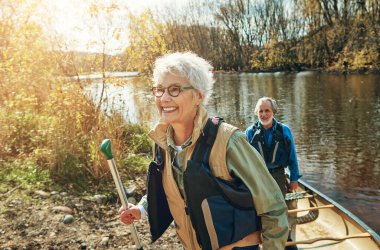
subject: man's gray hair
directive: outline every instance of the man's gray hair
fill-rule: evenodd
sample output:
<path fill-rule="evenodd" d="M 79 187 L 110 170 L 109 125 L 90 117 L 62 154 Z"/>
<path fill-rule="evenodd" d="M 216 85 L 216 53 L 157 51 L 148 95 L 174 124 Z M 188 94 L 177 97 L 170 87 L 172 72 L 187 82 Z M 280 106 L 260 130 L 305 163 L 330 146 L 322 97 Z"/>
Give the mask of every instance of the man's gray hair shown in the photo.
<path fill-rule="evenodd" d="M 177 52 L 165 55 L 157 59 L 155 62 L 153 73 L 153 81 L 154 85 L 162 84 L 162 80 L 167 74 L 171 74 L 184 77 L 188 80 L 190 84 L 204 96 L 203 104 L 206 104 L 213 91 L 213 86 L 215 81 L 213 77 L 213 68 L 211 64 L 207 61 L 194 53 L 190 52 Z"/>
<path fill-rule="evenodd" d="M 276 114 L 278 110 L 278 106 L 277 105 L 276 100 L 270 97 L 263 97 L 261 98 L 257 101 L 254 112 L 254 114 L 259 115 L 258 112 L 259 114 L 259 107 L 263 102 L 268 101 L 271 103 L 273 114 L 274 112 L 274 116 Z"/>

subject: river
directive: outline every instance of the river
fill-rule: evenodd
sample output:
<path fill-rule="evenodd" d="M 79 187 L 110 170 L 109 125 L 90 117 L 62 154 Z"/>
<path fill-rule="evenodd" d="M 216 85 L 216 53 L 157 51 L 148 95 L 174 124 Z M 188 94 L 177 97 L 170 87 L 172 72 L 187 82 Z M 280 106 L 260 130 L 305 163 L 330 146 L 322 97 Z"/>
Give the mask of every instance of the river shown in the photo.
<path fill-rule="evenodd" d="M 302 178 L 306 182 L 341 204 L 361 219 L 378 233 L 380 232 L 380 177 L 380 75 L 372 74 L 364 75 L 360 74 L 347 75 L 310 72 L 298 73 L 217 73 L 213 96 L 206 107 L 211 115 L 223 116 L 226 121 L 237 126 L 243 130 L 258 119 L 253 113 L 256 100 L 263 96 L 270 96 L 276 99 L 279 105 L 278 120 L 285 123 L 291 128 L 296 146 Z M 126 120 L 152 125 L 158 118 L 153 105 L 153 99 L 150 93 L 150 84 L 148 80 L 137 77 L 120 78 L 118 86 L 108 85 L 107 89 L 108 97 L 107 108 L 115 108 L 124 114 Z M 91 87 L 95 100 L 97 95 L 94 87 L 97 83 Z"/>

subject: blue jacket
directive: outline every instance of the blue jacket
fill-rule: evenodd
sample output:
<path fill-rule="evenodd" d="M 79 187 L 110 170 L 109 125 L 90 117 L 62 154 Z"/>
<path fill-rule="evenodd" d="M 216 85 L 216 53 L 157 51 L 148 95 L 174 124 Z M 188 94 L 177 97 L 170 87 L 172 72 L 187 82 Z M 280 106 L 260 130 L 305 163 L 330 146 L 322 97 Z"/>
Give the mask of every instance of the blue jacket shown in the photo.
<path fill-rule="evenodd" d="M 290 175 L 290 182 L 296 182 L 301 176 L 299 172 L 298 162 L 293 138 L 289 127 L 284 124 L 280 123 L 275 119 L 273 117 L 273 126 L 267 130 L 263 128 L 260 122 L 254 124 L 247 128 L 245 132 L 251 145 L 261 154 L 265 161 L 268 169 L 272 169 L 278 167 L 289 167 Z M 277 148 L 274 141 L 279 141 Z M 280 125 L 282 128 L 278 129 Z"/>

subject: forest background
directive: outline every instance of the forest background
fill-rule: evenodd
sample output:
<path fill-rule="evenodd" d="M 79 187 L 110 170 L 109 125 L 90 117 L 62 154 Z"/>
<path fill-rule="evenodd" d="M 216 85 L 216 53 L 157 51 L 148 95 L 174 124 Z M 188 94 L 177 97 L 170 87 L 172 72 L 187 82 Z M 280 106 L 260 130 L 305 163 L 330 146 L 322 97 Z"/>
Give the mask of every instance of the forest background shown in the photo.
<path fill-rule="evenodd" d="M 216 70 L 247 72 L 319 70 L 349 73 L 380 72 L 380 5 L 378 0 L 257 0 L 229 0 L 206 1 L 190 0 L 178 8 L 169 6 L 154 10 L 148 9 L 137 12 L 117 1 L 89 1 L 88 10 L 87 28 L 97 34 L 97 52 L 76 51 L 53 29 L 46 30 L 50 22 L 49 11 L 41 0 L 0 0 L 0 180 L 0 193 L 7 194 L 16 188 L 25 189 L 65 190 L 70 187 L 79 192 L 86 190 L 95 193 L 112 186 L 107 165 L 99 151 L 99 145 L 104 138 L 111 138 L 115 156 L 123 167 L 122 178 L 133 179 L 136 173 L 145 173 L 150 156 L 150 143 L 146 135 L 147 126 L 126 123 L 120 113 L 105 114 L 101 108 L 106 99 L 104 92 L 106 84 L 123 84 L 119 79 L 106 78 L 108 72 L 138 71 L 142 77 L 150 77 L 153 61 L 159 56 L 172 51 L 192 51 L 212 62 Z M 102 81 L 102 95 L 98 103 L 93 103 L 83 90 L 90 82 L 79 76 L 100 74 Z M 113 42 L 127 39 L 123 34 L 128 34 L 126 46 L 116 54 L 110 49 Z M 86 45 L 89 50 L 96 45 L 92 42 Z M 81 31 L 73 30 L 73 34 Z"/>

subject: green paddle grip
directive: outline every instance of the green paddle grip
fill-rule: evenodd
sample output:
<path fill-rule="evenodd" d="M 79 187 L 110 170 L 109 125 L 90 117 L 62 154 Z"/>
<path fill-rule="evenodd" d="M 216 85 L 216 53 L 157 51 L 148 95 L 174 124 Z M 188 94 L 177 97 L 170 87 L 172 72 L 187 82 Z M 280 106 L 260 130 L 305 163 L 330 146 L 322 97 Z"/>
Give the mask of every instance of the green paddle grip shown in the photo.
<path fill-rule="evenodd" d="M 106 156 L 107 160 L 110 160 L 114 158 L 112 152 L 111 147 L 111 143 L 109 139 L 104 139 L 100 146 L 100 149 L 105 156 Z"/>

